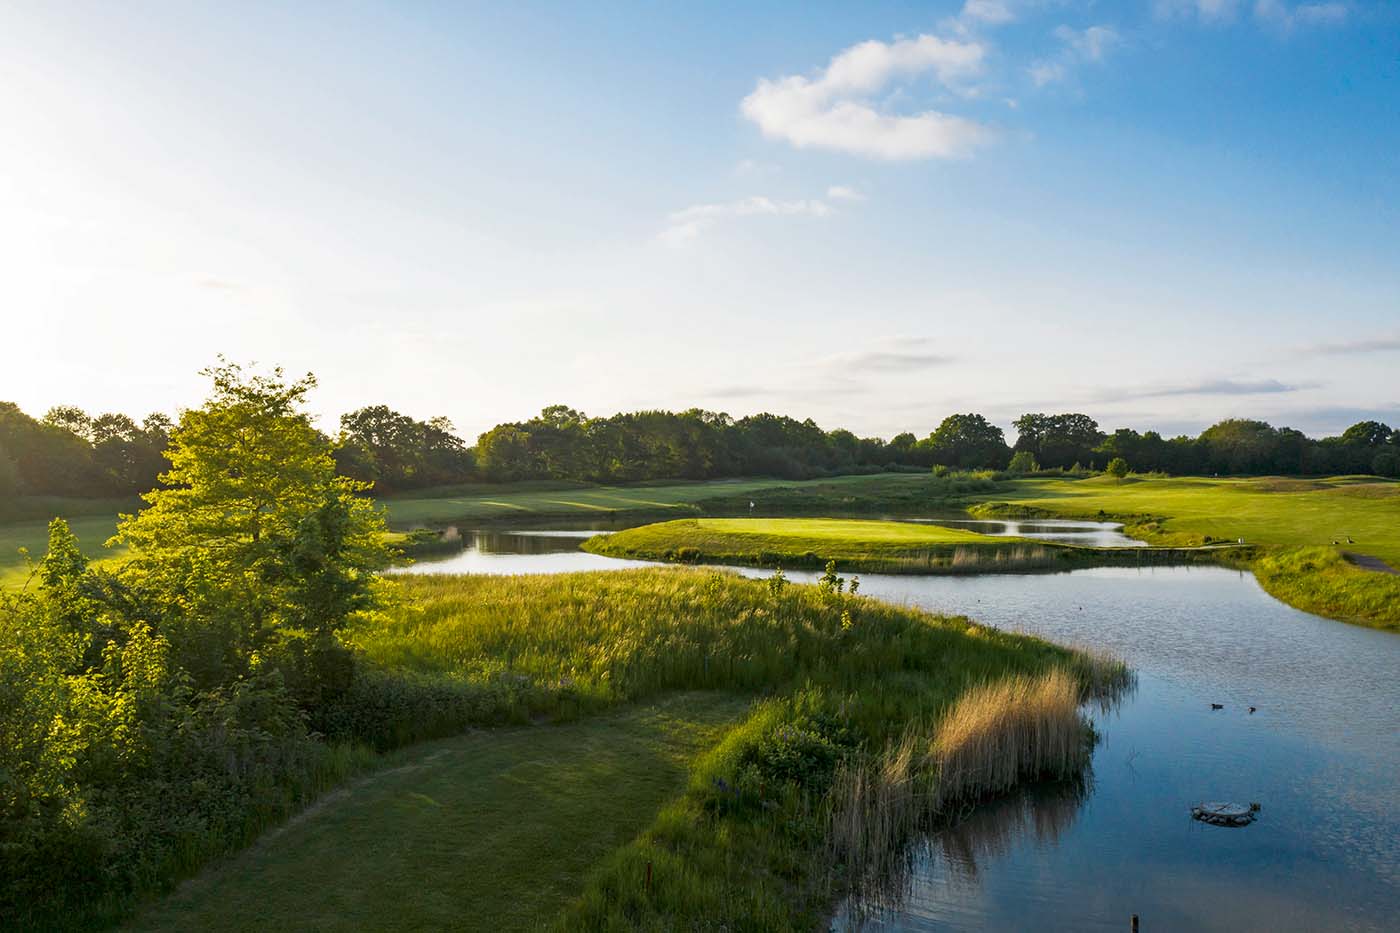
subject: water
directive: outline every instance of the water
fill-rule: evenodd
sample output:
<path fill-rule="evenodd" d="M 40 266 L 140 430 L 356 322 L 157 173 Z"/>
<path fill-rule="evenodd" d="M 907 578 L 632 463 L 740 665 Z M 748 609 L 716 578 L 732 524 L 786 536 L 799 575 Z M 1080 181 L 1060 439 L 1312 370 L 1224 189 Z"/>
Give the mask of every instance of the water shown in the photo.
<path fill-rule="evenodd" d="M 1145 542 L 1125 536 L 1122 523 L 1081 521 L 1052 519 L 1017 520 L 995 520 L 951 518 L 901 519 L 904 520 L 928 523 L 946 527 L 963 528 L 994 537 L 1016 537 L 1093 547 L 1117 548 L 1146 546 Z"/>
<path fill-rule="evenodd" d="M 537 530 L 474 530 L 462 532 L 448 528 L 448 541 L 455 535 L 462 542 L 462 551 L 449 556 L 426 558 L 407 566 L 393 569 L 395 573 L 499 574 L 535 574 L 624 568 L 631 566 L 655 566 L 652 562 L 615 559 L 580 551 L 579 544 L 593 535 L 611 533 L 606 530 L 589 528 Z"/>
<path fill-rule="evenodd" d="M 862 925 L 838 913 L 835 928 L 878 930 L 1124 930 L 1132 913 L 1140 914 L 1144 930 L 1400 930 L 1400 637 L 1310 616 L 1269 598 L 1249 574 L 1215 567 L 1096 568 L 1055 575 L 862 576 L 861 593 L 941 612 L 966 614 L 988 624 L 1109 651 L 1127 660 L 1139 673 L 1139 689 L 1114 713 L 1091 712 L 1101 736 L 1085 793 L 1039 787 L 980 809 L 964 824 L 926 840 L 914 852 L 912 872 L 895 904 L 871 905 Z M 518 573 L 633 565 L 576 551 L 582 531 L 563 535 L 477 532 L 461 555 L 413 568 L 418 571 Z M 1190 821 L 1189 807 L 1205 799 L 1262 803 L 1259 821 L 1239 830 Z M 814 574 L 791 572 L 793 580 L 810 580 Z"/>

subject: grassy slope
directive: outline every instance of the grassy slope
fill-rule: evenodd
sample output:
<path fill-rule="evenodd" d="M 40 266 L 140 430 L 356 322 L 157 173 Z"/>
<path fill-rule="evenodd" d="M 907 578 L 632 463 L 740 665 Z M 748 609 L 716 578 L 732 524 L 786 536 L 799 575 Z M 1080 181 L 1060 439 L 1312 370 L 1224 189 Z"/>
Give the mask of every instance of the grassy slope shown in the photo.
<path fill-rule="evenodd" d="M 595 863 L 649 825 L 663 804 L 684 790 L 687 762 L 745 712 L 749 702 L 731 695 L 690 693 L 574 723 L 480 732 L 417 746 L 389 768 L 362 780 L 271 837 L 190 884 L 130 925 L 130 929 L 155 931 L 281 929 L 319 930 L 532 929 L 546 924 L 583 891 L 586 874 Z"/>
<path fill-rule="evenodd" d="M 699 569 L 648 569 L 532 577 L 422 577 L 403 580 L 404 602 L 382 619 L 364 621 L 350 634 L 369 659 L 383 668 L 471 684 L 534 683 L 531 710 L 587 717 L 567 726 L 504 729 L 444 740 L 407 754 L 415 770 L 385 772 L 158 906 L 140 928 L 439 928 L 478 923 L 494 929 L 535 928 L 568 902 L 561 929 L 811 929 L 831 906 L 821 810 L 832 775 L 812 753 L 808 708 L 840 719 L 862 748 L 878 749 L 911 726 L 926 726 L 973 684 L 1062 666 L 1087 677 L 1093 668 L 1083 657 L 1039 640 L 985 629 L 970 622 L 793 585 L 774 593 L 765 582 Z M 800 765 L 808 784 L 787 786 L 773 776 Z M 769 760 L 757 781 L 745 778 L 756 760 Z M 656 866 L 653 890 L 642 885 L 648 861 Z"/>

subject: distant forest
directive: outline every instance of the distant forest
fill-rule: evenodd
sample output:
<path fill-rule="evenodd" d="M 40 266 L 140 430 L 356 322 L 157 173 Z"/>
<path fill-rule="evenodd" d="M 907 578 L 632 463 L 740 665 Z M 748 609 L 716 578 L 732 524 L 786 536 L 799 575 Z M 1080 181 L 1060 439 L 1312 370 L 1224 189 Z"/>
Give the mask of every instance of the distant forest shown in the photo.
<path fill-rule="evenodd" d="M 1176 474 L 1303 475 L 1363 473 L 1400 477 L 1400 431 L 1374 420 L 1355 424 L 1337 437 L 1313 439 L 1296 430 L 1245 419 L 1222 420 L 1195 437 L 1172 437 L 1122 428 L 1107 434 L 1086 414 L 1025 414 L 1014 422 L 1019 439 L 1009 446 L 1002 431 L 979 414 L 951 414 L 926 438 L 906 432 L 889 439 L 859 437 L 845 429 L 825 431 L 812 421 L 764 413 L 741 418 L 697 409 L 682 412 L 646 411 L 591 418 L 567 406 L 551 406 L 529 421 L 496 425 L 469 447 L 445 417 L 419 421 L 380 404 L 341 417 L 335 458 L 341 474 L 372 483 L 382 493 L 467 482 L 541 479 L 616 482 L 677 478 L 698 479 L 762 475 L 798 479 L 858 472 L 931 469 L 1032 471 L 1081 468 L 1100 469 L 1119 457 L 1134 471 Z M 73 406 L 54 407 L 41 420 L 29 416 L 12 403 L 0 402 L 0 500 L 18 495 L 125 497 L 153 488 L 168 465 L 163 454 L 176 424 L 159 412 L 140 420 L 114 413 L 92 416 Z"/>

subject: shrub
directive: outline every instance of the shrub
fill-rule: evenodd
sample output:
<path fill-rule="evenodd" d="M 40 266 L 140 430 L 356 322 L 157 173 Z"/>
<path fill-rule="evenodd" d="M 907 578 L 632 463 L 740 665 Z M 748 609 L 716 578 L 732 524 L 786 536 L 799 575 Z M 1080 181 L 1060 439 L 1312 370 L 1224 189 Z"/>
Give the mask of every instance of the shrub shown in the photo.
<path fill-rule="evenodd" d="M 1126 477 L 1129 472 L 1129 466 L 1126 460 L 1121 457 L 1115 457 L 1107 464 L 1106 471 L 1109 475 L 1120 479 Z"/>
<path fill-rule="evenodd" d="M 1007 471 L 1012 474 L 1023 475 L 1037 472 L 1040 468 L 1033 453 L 1026 450 L 1016 451 L 1011 459 Z"/>

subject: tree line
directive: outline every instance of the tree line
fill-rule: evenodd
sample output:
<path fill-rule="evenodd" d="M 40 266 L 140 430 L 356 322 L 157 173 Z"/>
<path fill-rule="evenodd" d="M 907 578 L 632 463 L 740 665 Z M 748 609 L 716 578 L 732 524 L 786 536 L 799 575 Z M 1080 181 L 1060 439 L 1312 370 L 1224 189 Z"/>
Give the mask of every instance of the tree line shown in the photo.
<path fill-rule="evenodd" d="M 696 408 L 680 412 L 651 410 L 593 418 L 565 405 L 550 406 L 530 420 L 498 424 L 469 446 L 445 417 L 420 421 L 380 404 L 342 415 L 336 435 L 318 434 L 332 446 L 338 472 L 384 493 L 475 481 L 564 480 L 599 482 L 631 482 L 659 479 L 704 479 L 761 475 L 800 479 L 851 473 L 932 468 L 1010 470 L 1101 469 L 1119 459 L 1135 471 L 1173 474 L 1304 475 L 1363 473 L 1400 477 L 1400 431 L 1378 421 L 1359 421 L 1337 436 L 1314 439 L 1297 430 L 1248 419 L 1225 419 L 1194 437 L 1122 428 L 1108 433 L 1084 413 L 1028 413 L 1013 421 L 1018 440 L 1009 445 L 1002 430 L 978 413 L 952 414 L 923 439 L 908 431 L 890 438 L 860 437 L 846 429 L 824 430 L 812 420 L 764 413 L 739 418 Z M 72 406 L 56 407 L 37 420 L 10 403 L 0 403 L 0 502 L 6 495 L 123 496 L 153 488 L 169 465 L 164 456 L 173 422 L 158 412 L 140 421 L 115 413 L 91 416 Z"/>

